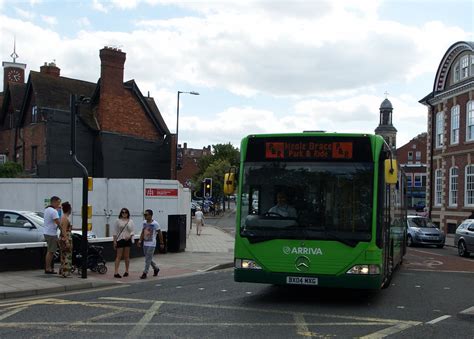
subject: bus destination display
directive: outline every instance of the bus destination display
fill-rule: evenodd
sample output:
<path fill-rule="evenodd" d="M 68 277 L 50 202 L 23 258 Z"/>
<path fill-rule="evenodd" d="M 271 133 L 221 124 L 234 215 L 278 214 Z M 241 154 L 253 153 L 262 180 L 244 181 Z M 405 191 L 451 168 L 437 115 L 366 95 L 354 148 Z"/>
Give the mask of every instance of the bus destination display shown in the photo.
<path fill-rule="evenodd" d="M 268 142 L 265 142 L 265 159 L 280 159 L 293 160 L 314 159 L 312 160 L 321 159 L 328 159 L 351 160 L 353 157 L 353 142 L 349 141 L 339 142 L 325 142 L 303 141 L 288 141 Z"/>

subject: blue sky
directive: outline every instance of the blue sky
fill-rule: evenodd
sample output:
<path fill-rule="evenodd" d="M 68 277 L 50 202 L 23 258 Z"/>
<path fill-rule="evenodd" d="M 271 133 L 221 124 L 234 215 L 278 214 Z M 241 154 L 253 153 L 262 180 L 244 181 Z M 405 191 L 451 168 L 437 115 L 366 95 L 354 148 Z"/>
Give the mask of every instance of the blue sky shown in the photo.
<path fill-rule="evenodd" d="M 372 133 L 378 124 L 379 107 L 387 92 L 394 107 L 393 122 L 398 131 L 397 144 L 401 146 L 426 129 L 427 109 L 417 102 L 431 91 L 436 70 L 446 50 L 457 41 L 474 41 L 474 2 L 470 0 L 438 1 L 325 0 L 311 1 L 185 1 L 157 0 L 68 1 L 44 0 L 18 1 L 0 0 L 0 50 L 2 61 L 10 61 L 15 36 L 19 62 L 27 64 L 27 72 L 38 69 L 45 62 L 55 61 L 63 76 L 96 82 L 100 75 L 99 50 L 105 46 L 119 46 L 127 55 L 124 81 L 135 79 L 142 93 L 153 96 L 170 130 L 176 132 L 176 91 L 197 91 L 201 96 L 181 95 L 179 131 L 180 143 L 187 142 L 189 147 L 198 148 L 219 143 L 231 143 L 238 147 L 243 136 L 255 133 L 292 132 L 311 130 Z"/>

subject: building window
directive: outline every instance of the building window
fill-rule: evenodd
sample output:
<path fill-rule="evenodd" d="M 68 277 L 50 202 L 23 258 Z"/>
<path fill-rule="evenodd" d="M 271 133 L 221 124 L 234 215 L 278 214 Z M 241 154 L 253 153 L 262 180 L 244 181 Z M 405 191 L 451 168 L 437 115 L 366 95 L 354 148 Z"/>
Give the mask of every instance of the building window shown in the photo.
<path fill-rule="evenodd" d="M 458 105 L 451 107 L 451 144 L 455 144 L 459 143 L 459 119 L 460 109 L 459 105 Z"/>
<path fill-rule="evenodd" d="M 33 106 L 32 109 L 32 123 L 36 123 L 38 122 L 37 111 L 37 106 Z"/>
<path fill-rule="evenodd" d="M 454 71 L 454 82 L 458 82 L 460 79 L 460 66 L 459 62 L 455 64 Z"/>
<path fill-rule="evenodd" d="M 411 174 L 407 174 L 406 179 L 407 177 L 407 187 L 412 187 L 412 178 Z"/>
<path fill-rule="evenodd" d="M 474 76 L 474 55 L 471 55 L 471 61 L 470 72 L 471 76 Z"/>
<path fill-rule="evenodd" d="M 416 151 L 416 160 L 417 162 L 421 161 L 421 151 Z"/>
<path fill-rule="evenodd" d="M 474 205 L 474 165 L 467 165 L 465 171 L 465 205 Z"/>
<path fill-rule="evenodd" d="M 442 201 L 442 171 L 441 169 L 437 169 L 435 172 L 435 204 L 436 206 L 440 206 Z"/>
<path fill-rule="evenodd" d="M 414 187 L 422 187 L 422 175 L 420 174 L 415 174 L 414 177 Z"/>
<path fill-rule="evenodd" d="M 408 161 L 412 161 L 413 159 L 413 153 L 414 152 L 410 151 L 408 153 Z"/>
<path fill-rule="evenodd" d="M 466 128 L 466 140 L 469 141 L 474 140 L 474 101 L 470 101 L 467 103 Z"/>
<path fill-rule="evenodd" d="M 443 112 L 438 112 L 436 115 L 436 147 L 438 148 L 443 146 Z"/>
<path fill-rule="evenodd" d="M 37 146 L 32 146 L 31 153 L 31 168 L 34 170 L 38 169 L 37 168 Z"/>
<path fill-rule="evenodd" d="M 462 57 L 460 62 L 461 66 L 461 79 L 467 78 L 469 75 L 469 55 L 465 55 L 467 56 Z"/>
<path fill-rule="evenodd" d="M 457 206 L 457 197 L 458 187 L 457 189 L 458 183 L 458 168 L 453 166 L 450 170 L 449 187 L 449 205 L 452 206 Z"/>

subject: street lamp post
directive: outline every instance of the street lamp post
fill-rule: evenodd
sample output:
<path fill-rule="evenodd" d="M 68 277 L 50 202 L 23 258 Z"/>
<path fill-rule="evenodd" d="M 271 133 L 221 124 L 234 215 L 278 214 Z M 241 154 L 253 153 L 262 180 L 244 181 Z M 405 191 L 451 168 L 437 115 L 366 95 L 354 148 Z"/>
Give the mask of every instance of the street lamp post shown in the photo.
<path fill-rule="evenodd" d="M 187 92 L 183 91 L 178 91 L 177 94 L 177 111 L 176 130 L 176 154 L 175 173 L 175 177 L 176 181 L 178 179 L 177 175 L 178 167 L 178 140 L 179 122 L 179 108 L 180 98 L 180 94 L 184 94 L 199 95 L 199 93 L 194 91 Z"/>

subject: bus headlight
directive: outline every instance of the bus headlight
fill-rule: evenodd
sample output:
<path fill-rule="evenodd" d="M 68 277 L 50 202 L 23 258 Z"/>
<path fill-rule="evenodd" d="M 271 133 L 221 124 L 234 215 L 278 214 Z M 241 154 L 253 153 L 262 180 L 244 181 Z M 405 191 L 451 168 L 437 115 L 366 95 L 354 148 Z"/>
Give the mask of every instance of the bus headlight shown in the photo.
<path fill-rule="evenodd" d="M 247 259 L 235 259 L 235 268 L 247 269 L 251 269 L 260 270 L 262 269 L 255 261 Z"/>
<path fill-rule="evenodd" d="M 367 275 L 374 274 L 380 274 L 380 267 L 377 265 L 371 264 L 367 265 L 365 264 L 363 265 L 356 265 L 354 266 L 345 273 L 348 274 Z"/>

